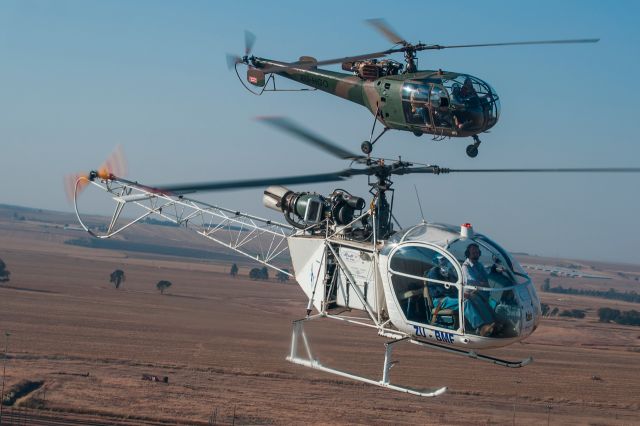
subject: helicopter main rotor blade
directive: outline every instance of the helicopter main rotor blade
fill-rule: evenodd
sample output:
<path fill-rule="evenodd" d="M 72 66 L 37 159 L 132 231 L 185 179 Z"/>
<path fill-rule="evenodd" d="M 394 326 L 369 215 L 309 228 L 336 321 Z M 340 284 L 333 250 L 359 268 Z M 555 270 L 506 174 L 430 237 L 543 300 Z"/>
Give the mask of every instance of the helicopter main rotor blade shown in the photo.
<path fill-rule="evenodd" d="M 174 185 L 162 185 L 148 188 L 153 188 L 156 192 L 176 195 L 196 192 L 215 191 L 219 191 L 235 189 L 261 187 L 273 185 L 294 185 L 308 183 L 315 183 L 341 181 L 356 175 L 369 174 L 369 169 L 347 169 L 337 172 L 318 174 L 254 179 L 218 182 L 190 183 Z"/>
<path fill-rule="evenodd" d="M 283 131 L 290 133 L 308 143 L 315 146 L 336 157 L 347 160 L 359 160 L 367 158 L 361 155 L 357 155 L 314 133 L 293 122 L 293 121 L 284 117 L 259 117 L 258 119 Z"/>
<path fill-rule="evenodd" d="M 409 43 L 405 40 L 394 31 L 385 20 L 378 18 L 373 19 L 369 19 L 365 21 L 376 29 L 390 41 L 394 44 L 399 44 L 406 45 Z"/>
<path fill-rule="evenodd" d="M 603 168 L 516 168 L 494 169 L 442 169 L 441 173 L 640 173 L 640 168 L 628 167 L 607 167 Z"/>
<path fill-rule="evenodd" d="M 521 168 L 487 169 L 453 169 L 441 167 L 436 165 L 420 167 L 411 167 L 411 163 L 404 163 L 400 162 L 395 165 L 388 166 L 389 174 L 401 175 L 417 173 L 426 174 L 433 174 L 437 175 L 441 174 L 460 173 L 640 173 L 640 168 L 619 167 L 597 168 Z"/>
<path fill-rule="evenodd" d="M 392 53 L 401 52 L 402 48 L 397 49 L 390 49 L 383 51 L 376 52 L 353 56 L 343 57 L 325 60 L 311 62 L 307 61 L 298 61 L 290 63 L 283 63 L 282 66 L 269 66 L 260 69 L 265 73 L 270 73 L 299 68 L 300 69 L 308 69 L 314 67 L 348 62 L 352 62 L 382 57 Z"/>
<path fill-rule="evenodd" d="M 455 48 L 484 47 L 506 46 L 527 45 L 565 44 L 595 43 L 599 41 L 599 38 L 590 38 L 586 39 L 574 39 L 554 40 L 532 41 L 510 42 L 477 44 L 455 45 L 417 45 L 415 50 L 437 50 Z"/>

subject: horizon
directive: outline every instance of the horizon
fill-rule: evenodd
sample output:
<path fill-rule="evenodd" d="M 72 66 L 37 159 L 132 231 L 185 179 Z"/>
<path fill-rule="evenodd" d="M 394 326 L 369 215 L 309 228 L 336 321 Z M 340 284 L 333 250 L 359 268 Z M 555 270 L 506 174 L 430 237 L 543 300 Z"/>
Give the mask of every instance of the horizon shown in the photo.
<path fill-rule="evenodd" d="M 516 256 L 524 256 L 546 260 L 566 261 L 587 262 L 596 262 L 610 265 L 629 266 L 640 266 L 640 263 L 634 263 L 610 261 L 599 259 L 578 258 L 564 257 L 552 257 L 542 254 L 528 252 L 512 251 L 507 249 L 510 254 Z M 13 209 L 23 209 L 29 211 L 34 211 L 38 213 L 49 213 L 72 215 L 72 219 L 75 219 L 75 213 L 71 212 L 56 210 L 52 210 L 40 208 L 0 203 L 0 208 Z M 84 234 L 88 235 L 75 220 L 68 225 L 79 227 L 72 230 L 82 230 Z M 143 225 L 157 225 L 159 224 L 140 222 Z M 250 262 L 251 258 L 239 257 Z M 208 243 L 220 248 L 224 247 L 217 245 L 214 243 Z M 105 221 L 109 220 L 109 216 L 103 216 Z M 185 229 L 184 232 L 191 232 L 193 231 Z M 161 222 L 163 221 L 170 222 L 162 218 Z M 201 240 L 205 243 L 208 241 Z"/>

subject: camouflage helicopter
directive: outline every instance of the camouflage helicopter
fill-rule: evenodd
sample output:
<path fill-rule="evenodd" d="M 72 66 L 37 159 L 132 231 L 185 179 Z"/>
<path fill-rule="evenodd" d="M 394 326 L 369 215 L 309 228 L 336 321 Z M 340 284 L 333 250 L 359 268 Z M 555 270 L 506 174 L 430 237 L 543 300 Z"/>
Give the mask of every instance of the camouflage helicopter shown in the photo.
<path fill-rule="evenodd" d="M 362 153 L 371 154 L 374 145 L 386 131 L 393 129 L 413 132 L 417 137 L 428 133 L 436 140 L 454 137 L 471 137 L 474 142 L 466 147 L 467 156 L 475 158 L 481 141 L 478 135 L 489 130 L 498 122 L 500 115 L 500 105 L 498 93 L 486 82 L 469 74 L 440 70 L 419 70 L 416 55 L 419 51 L 459 48 L 546 44 L 593 43 L 600 39 L 552 40 L 460 45 L 412 44 L 400 36 L 381 19 L 372 19 L 367 21 L 397 47 L 382 51 L 359 55 L 319 61 L 313 57 L 303 56 L 296 62 L 289 63 L 250 55 L 256 39 L 254 35 L 245 31 L 245 56 L 227 55 L 229 69 L 234 68 L 239 79 L 245 88 L 258 96 L 267 91 L 285 91 L 276 88 L 274 75 L 278 75 L 356 103 L 368 108 L 375 117 L 369 139 L 361 143 Z M 247 82 L 262 89 L 256 92 L 244 83 L 238 71 L 238 64 L 248 65 Z M 320 69 L 317 66 L 341 63 L 344 73 Z M 405 64 L 391 59 L 378 59 L 394 53 L 403 53 Z M 375 127 L 378 121 L 385 127 L 374 139 Z"/>
<path fill-rule="evenodd" d="M 334 172 L 294 176 L 149 186 L 123 178 L 125 167 L 118 153 L 97 170 L 68 177 L 68 190 L 81 226 L 96 238 L 111 238 L 152 216 L 190 229 L 209 241 L 294 279 L 307 297 L 305 318 L 294 321 L 290 350 L 286 359 L 295 364 L 389 389 L 427 397 L 442 395 L 447 387 L 416 389 L 391 382 L 392 350 L 403 341 L 419 347 L 466 357 L 508 368 L 518 368 L 529 364 L 533 359 L 506 360 L 483 353 L 487 349 L 505 347 L 525 339 L 535 331 L 541 318 L 540 303 L 532 280 L 514 257 L 500 245 L 467 223 L 459 227 L 426 221 L 403 228 L 393 215 L 394 193 L 392 178 L 410 174 L 438 176 L 453 173 L 640 173 L 640 168 L 453 169 L 399 160 L 389 160 L 354 154 L 286 119 L 271 116 L 266 122 L 338 158 L 349 161 L 353 167 Z M 327 366 L 313 355 L 311 340 L 304 331 L 305 322 L 326 319 L 362 327 L 385 338 L 382 376 L 379 380 Z M 196 200 L 190 195 L 199 192 L 229 190 L 264 186 L 263 205 L 283 216 L 285 223 Z M 108 227 L 98 228 L 95 219 L 84 220 L 79 212 L 78 194 L 87 186 L 103 190 L 116 204 Z M 342 181 L 367 176 L 370 197 L 363 198 L 336 187 L 329 195 L 293 190 L 283 186 Z M 474 262 L 474 272 L 468 270 L 470 260 Z"/>

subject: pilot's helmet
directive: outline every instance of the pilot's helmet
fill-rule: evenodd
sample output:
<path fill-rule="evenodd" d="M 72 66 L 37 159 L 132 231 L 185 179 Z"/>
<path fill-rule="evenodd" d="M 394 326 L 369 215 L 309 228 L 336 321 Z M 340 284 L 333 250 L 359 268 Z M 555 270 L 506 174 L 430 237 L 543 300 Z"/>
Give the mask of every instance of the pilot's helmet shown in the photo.
<path fill-rule="evenodd" d="M 445 257 L 440 255 L 436 258 L 437 262 L 437 266 L 442 277 L 447 278 L 449 277 L 450 271 L 450 267 L 449 263 Z"/>

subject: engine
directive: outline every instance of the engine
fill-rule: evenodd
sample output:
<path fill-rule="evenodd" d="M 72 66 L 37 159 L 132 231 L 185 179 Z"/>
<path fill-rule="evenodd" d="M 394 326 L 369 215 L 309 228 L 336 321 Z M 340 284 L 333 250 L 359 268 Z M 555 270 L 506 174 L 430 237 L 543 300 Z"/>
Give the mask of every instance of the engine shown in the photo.
<path fill-rule="evenodd" d="M 353 223 L 355 218 L 360 215 L 366 204 L 365 199 L 352 195 L 343 189 L 336 189 L 327 197 L 315 193 L 303 192 L 295 192 L 283 186 L 271 186 L 264 191 L 263 204 L 270 209 L 283 213 L 288 223 L 297 228 L 304 229 L 318 224 L 318 228 L 324 228 L 324 224 L 331 226 L 342 226 L 351 225 L 350 230 L 354 237 L 367 235 L 368 222 L 360 220 Z"/>
<path fill-rule="evenodd" d="M 354 73 L 364 80 L 374 80 L 383 76 L 392 75 L 396 75 L 400 73 L 404 66 L 399 62 L 391 60 L 383 60 L 379 61 L 375 59 L 362 61 L 348 62 L 342 63 L 342 69 L 346 71 L 350 71 Z"/>

